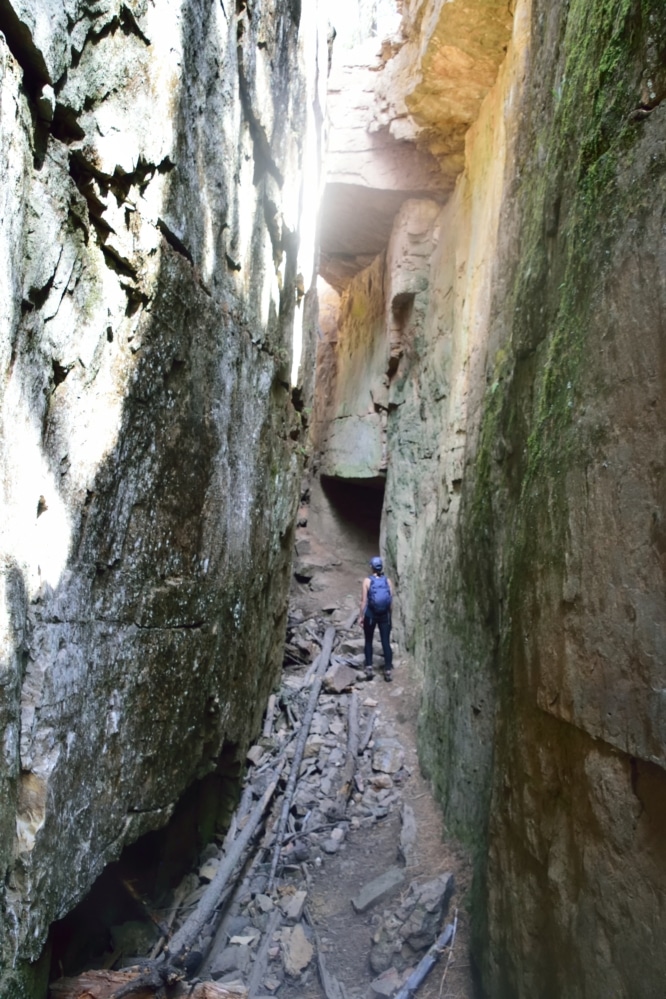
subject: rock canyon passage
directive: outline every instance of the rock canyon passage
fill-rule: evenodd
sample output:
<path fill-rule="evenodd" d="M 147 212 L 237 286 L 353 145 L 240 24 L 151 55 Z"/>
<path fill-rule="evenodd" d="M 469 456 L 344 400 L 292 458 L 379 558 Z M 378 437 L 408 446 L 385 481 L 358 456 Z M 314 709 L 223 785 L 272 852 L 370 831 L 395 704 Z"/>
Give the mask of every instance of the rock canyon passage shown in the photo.
<path fill-rule="evenodd" d="M 666 976 L 666 374 L 666 8 L 660 0 L 0 0 L 0 999 L 281 999 L 407 999 L 663 999 Z M 363 579 L 378 554 L 394 586 L 392 683 L 383 680 L 379 636 L 375 635 L 375 678 L 366 677 L 359 611 Z"/>

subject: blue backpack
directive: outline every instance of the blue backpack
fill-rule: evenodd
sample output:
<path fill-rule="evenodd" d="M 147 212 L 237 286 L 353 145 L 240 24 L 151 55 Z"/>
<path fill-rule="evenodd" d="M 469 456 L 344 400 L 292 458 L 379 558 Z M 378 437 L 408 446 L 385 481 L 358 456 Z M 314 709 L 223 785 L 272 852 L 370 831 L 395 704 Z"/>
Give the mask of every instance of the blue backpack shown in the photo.
<path fill-rule="evenodd" d="M 384 614 L 390 610 L 392 599 L 390 588 L 387 578 L 383 575 L 370 577 L 370 585 L 368 595 L 368 608 L 376 615 Z"/>

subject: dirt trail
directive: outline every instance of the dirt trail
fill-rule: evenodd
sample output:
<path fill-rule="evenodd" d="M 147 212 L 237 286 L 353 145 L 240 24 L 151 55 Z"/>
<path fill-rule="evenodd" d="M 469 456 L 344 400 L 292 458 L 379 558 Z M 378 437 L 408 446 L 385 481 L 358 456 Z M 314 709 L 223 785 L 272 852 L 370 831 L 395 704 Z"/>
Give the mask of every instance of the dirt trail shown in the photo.
<path fill-rule="evenodd" d="M 455 876 L 455 891 L 449 909 L 448 922 L 457 911 L 457 934 L 443 982 L 446 954 L 417 993 L 418 999 L 471 999 L 475 996 L 468 957 L 469 929 L 466 907 L 470 881 L 470 866 L 463 851 L 445 838 L 443 818 L 419 769 L 416 748 L 416 731 L 421 682 L 416 665 L 403 655 L 395 654 L 393 683 L 385 683 L 381 671 L 381 647 L 377 633 L 374 646 L 375 679 L 357 684 L 361 704 L 375 701 L 380 724 L 374 735 L 397 739 L 404 749 L 405 760 L 400 782 L 395 784 L 398 795 L 384 819 L 364 828 L 351 828 L 339 852 L 331 857 L 320 851 L 314 865 L 309 864 L 310 875 L 308 905 L 319 934 L 329 970 L 343 983 L 350 999 L 369 999 L 379 994 L 370 985 L 377 976 L 370 966 L 369 953 L 379 921 L 400 904 L 413 880 L 423 884 L 449 871 Z M 342 627 L 359 605 L 362 580 L 368 569 L 364 556 L 354 563 L 340 546 L 332 552 L 303 525 L 299 530 L 298 550 L 309 580 L 293 584 L 291 599 L 291 613 Z M 413 810 L 417 831 L 415 852 L 407 866 L 405 882 L 389 896 L 365 913 L 356 913 L 350 903 L 361 887 L 397 863 L 401 827 L 401 809 L 403 801 Z M 319 999 L 324 995 L 313 967 L 296 985 L 285 984 L 278 994 L 284 999 Z M 355 623 L 352 631 L 361 650 L 362 629 Z"/>

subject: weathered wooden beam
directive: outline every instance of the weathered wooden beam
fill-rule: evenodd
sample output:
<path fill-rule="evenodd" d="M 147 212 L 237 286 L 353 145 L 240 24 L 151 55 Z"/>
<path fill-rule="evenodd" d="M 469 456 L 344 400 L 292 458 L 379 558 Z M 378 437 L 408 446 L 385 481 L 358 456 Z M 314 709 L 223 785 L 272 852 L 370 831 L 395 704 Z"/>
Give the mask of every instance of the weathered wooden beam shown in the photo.
<path fill-rule="evenodd" d="M 276 698 L 275 694 L 271 694 L 268 701 L 262 732 L 262 737 L 267 738 L 271 737 L 276 703 Z"/>
<path fill-rule="evenodd" d="M 335 628 L 329 627 L 326 631 L 322 651 L 318 658 L 318 663 L 313 683 L 310 692 L 307 709 L 303 717 L 291 765 L 290 775 L 287 783 L 282 811 L 278 825 L 272 858 L 267 891 L 272 889 L 278 864 L 289 813 L 293 798 L 307 739 L 321 689 L 324 674 L 328 666 L 336 633 Z"/>
<path fill-rule="evenodd" d="M 346 804 L 352 792 L 354 775 L 356 770 L 359 749 L 358 694 L 354 689 L 350 695 L 347 719 L 347 749 L 345 763 L 341 773 L 340 785 L 338 793 L 343 799 Z"/>
<path fill-rule="evenodd" d="M 130 999 L 155 999 L 155 989 L 149 986 L 142 987 L 132 990 L 132 985 L 137 982 L 138 967 L 116 971 L 89 971 L 72 978 L 63 978 L 50 983 L 50 999 L 113 999 L 121 992 Z M 184 982 L 179 982 L 169 988 L 170 999 L 236 999 L 247 999 L 247 989 L 239 985 L 223 985 L 213 982 L 200 982 L 193 986 Z"/>
<path fill-rule="evenodd" d="M 207 887 L 197 906 L 169 943 L 167 950 L 172 962 L 178 961 L 180 956 L 192 948 L 206 923 L 210 920 L 226 888 L 244 853 L 255 833 L 276 790 L 284 763 L 283 759 L 261 798 L 255 805 L 245 825 L 221 863 L 213 879 Z"/>

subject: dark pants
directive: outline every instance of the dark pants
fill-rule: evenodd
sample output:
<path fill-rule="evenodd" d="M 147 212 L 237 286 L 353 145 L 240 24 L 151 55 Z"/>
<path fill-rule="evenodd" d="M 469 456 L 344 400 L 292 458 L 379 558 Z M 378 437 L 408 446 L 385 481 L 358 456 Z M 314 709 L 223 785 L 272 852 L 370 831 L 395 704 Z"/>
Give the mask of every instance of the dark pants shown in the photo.
<path fill-rule="evenodd" d="M 392 655 L 390 643 L 391 621 L 391 617 L 390 613 L 379 615 L 376 618 L 366 611 L 363 622 L 365 641 L 365 661 L 366 667 L 371 667 L 373 660 L 373 650 L 372 646 L 375 627 L 376 624 L 379 629 L 385 661 L 385 670 L 392 670 Z"/>

